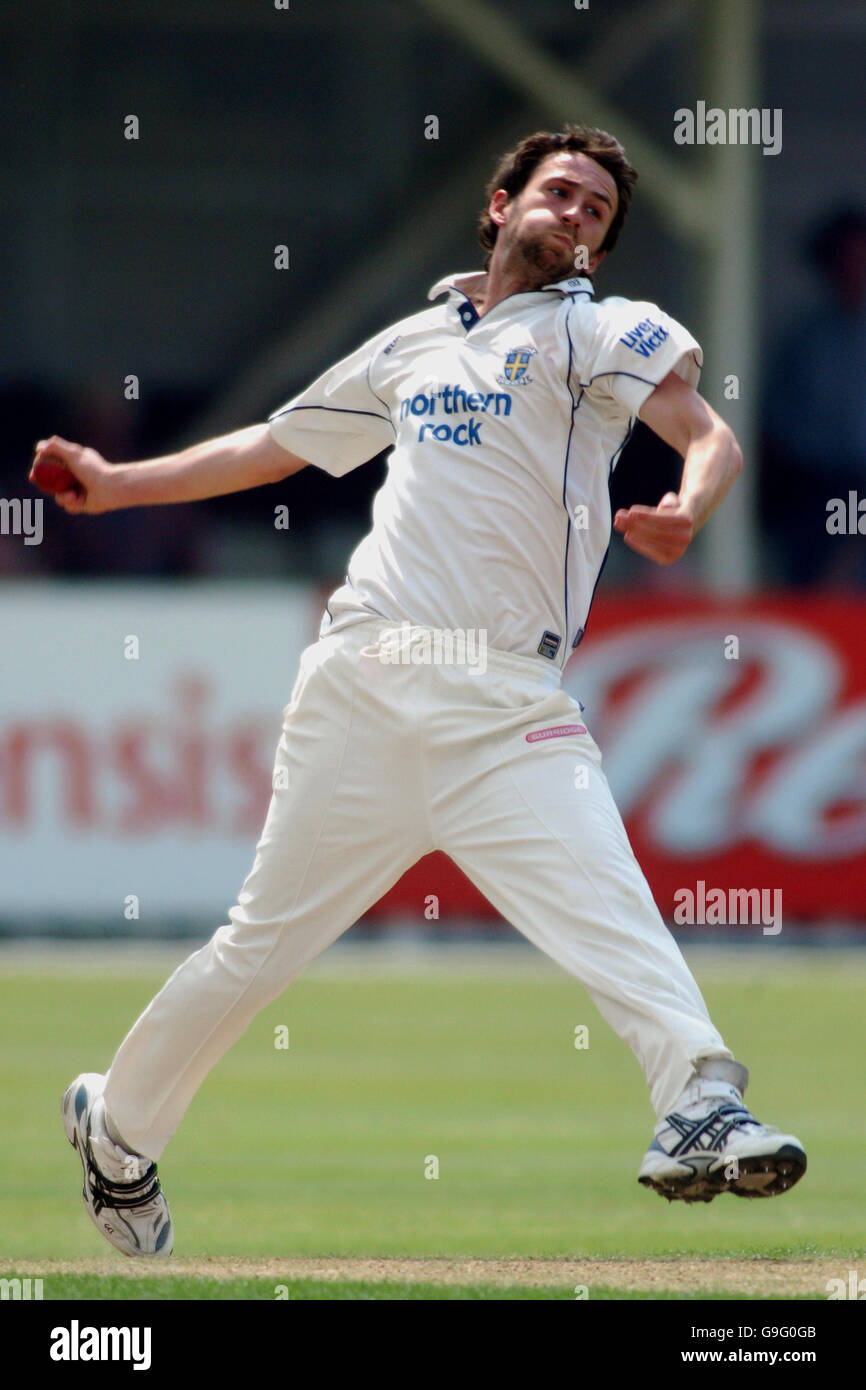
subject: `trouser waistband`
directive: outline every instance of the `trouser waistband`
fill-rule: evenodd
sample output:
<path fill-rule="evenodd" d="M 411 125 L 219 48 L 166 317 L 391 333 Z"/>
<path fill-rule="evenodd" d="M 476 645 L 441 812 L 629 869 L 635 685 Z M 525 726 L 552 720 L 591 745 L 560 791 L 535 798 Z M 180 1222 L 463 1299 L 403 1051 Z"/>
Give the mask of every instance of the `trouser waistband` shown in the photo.
<path fill-rule="evenodd" d="M 492 647 L 486 643 L 486 629 L 463 629 L 433 628 L 405 621 L 396 623 L 377 618 L 360 620 L 335 635 L 348 635 L 356 632 L 365 638 L 365 648 L 371 655 L 389 651 L 395 664 L 401 664 L 401 659 L 422 646 L 433 652 L 433 664 L 474 665 L 482 656 L 489 669 L 515 674 L 525 678 L 540 681 L 546 688 L 557 689 L 561 684 L 562 670 L 543 659 Z M 436 652 L 441 655 L 437 663 Z M 413 664 L 409 659 L 404 664 Z"/>

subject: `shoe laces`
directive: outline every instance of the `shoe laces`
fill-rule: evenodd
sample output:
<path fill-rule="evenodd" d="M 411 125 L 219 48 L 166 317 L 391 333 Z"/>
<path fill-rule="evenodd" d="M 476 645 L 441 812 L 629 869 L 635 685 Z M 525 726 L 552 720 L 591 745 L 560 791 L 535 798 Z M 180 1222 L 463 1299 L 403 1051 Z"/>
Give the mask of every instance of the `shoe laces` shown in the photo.
<path fill-rule="evenodd" d="M 155 1207 L 161 1194 L 156 1165 L 151 1163 L 142 1178 L 132 1182 L 115 1182 L 105 1177 L 88 1152 L 87 1159 L 88 1181 L 96 1215 L 104 1208 L 119 1209 L 137 1209 L 143 1216 L 149 1207 Z"/>
<path fill-rule="evenodd" d="M 764 1133 L 777 1134 L 781 1133 L 780 1127 L 770 1125 L 765 1125 L 758 1121 L 752 1116 L 749 1120 L 745 1120 L 737 1124 L 736 1128 L 743 1131 L 758 1130 Z"/>

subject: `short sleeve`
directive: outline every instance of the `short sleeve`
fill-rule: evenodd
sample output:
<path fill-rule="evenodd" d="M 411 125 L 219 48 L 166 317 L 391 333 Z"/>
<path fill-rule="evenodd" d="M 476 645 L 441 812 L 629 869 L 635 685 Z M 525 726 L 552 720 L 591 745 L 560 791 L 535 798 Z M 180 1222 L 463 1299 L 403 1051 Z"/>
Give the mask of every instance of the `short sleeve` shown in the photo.
<path fill-rule="evenodd" d="M 698 386 L 703 352 L 694 337 L 681 325 L 652 303 L 610 298 L 595 306 L 595 323 L 582 361 L 576 364 L 580 373 L 580 384 L 594 399 L 607 400 L 617 405 L 629 416 L 636 416 L 650 394 L 672 370 L 678 373 L 689 386 Z"/>
<path fill-rule="evenodd" d="M 332 367 L 318 378 L 304 391 L 272 414 L 268 420 L 271 435 L 280 446 L 335 476 L 341 476 L 374 457 L 395 442 L 396 434 L 387 405 L 375 393 L 370 382 L 370 368 L 377 351 L 388 337 L 381 333 Z"/>

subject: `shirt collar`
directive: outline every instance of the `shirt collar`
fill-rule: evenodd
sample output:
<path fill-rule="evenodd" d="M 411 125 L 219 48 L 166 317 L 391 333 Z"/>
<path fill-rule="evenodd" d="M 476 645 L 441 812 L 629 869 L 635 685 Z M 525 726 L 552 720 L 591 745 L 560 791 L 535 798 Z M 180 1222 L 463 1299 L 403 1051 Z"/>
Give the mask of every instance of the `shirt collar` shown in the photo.
<path fill-rule="evenodd" d="M 428 298 L 432 301 L 448 291 L 449 297 L 471 301 L 482 292 L 487 282 L 487 272 L 466 272 L 444 277 L 435 283 L 428 292 Z M 588 276 L 576 276 L 543 286 L 539 292 L 553 291 L 565 295 L 583 292 L 594 297 L 594 288 Z"/>

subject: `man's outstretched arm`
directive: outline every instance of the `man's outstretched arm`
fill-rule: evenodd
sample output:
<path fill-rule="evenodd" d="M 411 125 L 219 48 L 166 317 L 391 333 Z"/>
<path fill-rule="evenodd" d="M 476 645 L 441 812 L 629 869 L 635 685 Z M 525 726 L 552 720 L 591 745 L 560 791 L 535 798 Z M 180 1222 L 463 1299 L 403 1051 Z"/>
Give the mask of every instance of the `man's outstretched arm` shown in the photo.
<path fill-rule="evenodd" d="M 666 493 L 656 508 L 638 505 L 617 512 L 613 524 L 633 550 L 661 564 L 670 564 L 679 559 L 696 533 L 724 499 L 743 465 L 742 455 L 733 432 L 699 394 L 672 371 L 652 392 L 639 411 L 639 418 L 684 458 L 684 464 L 679 493 Z"/>
<path fill-rule="evenodd" d="M 108 463 L 97 451 L 54 436 L 37 444 L 32 464 L 49 457 L 63 461 L 84 492 L 71 490 L 54 494 L 58 504 L 71 514 L 96 514 L 123 508 L 195 501 L 277 482 L 307 466 L 307 462 L 286 451 L 273 440 L 267 424 L 257 424 L 160 458 L 132 463 Z"/>

